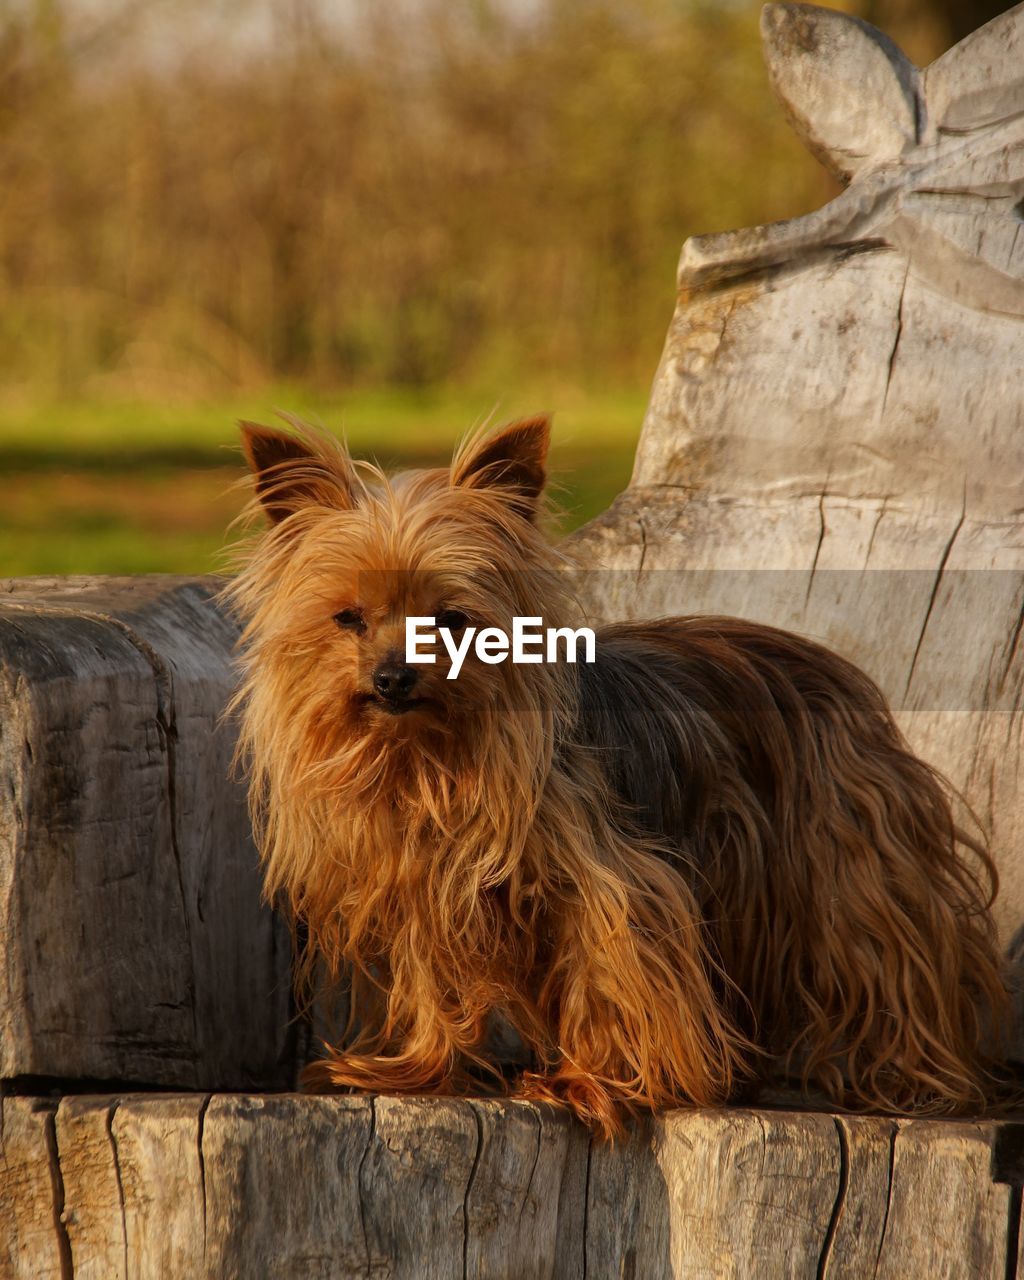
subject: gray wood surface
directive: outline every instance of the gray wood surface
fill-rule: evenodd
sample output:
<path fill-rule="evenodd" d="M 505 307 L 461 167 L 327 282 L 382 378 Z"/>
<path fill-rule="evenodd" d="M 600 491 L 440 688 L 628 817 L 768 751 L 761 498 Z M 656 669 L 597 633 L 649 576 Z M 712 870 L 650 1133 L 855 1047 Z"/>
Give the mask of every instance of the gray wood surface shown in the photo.
<path fill-rule="evenodd" d="M 235 632 L 212 602 L 213 581 L 155 577 L 126 579 L 23 579 L 0 584 L 0 825 L 0 1078 L 42 1077 L 196 1087 L 279 1087 L 292 1082 L 288 938 L 284 929 L 260 903 L 260 877 L 240 783 L 229 779 L 233 732 L 218 720 L 233 683 L 231 660 Z"/>
<path fill-rule="evenodd" d="M 65 1097 L 58 1104 L 28 1097 L 4 1098 L 0 1151 L 0 1277 L 122 1278 L 191 1277 L 394 1277 L 527 1280 L 793 1277 L 1000 1278 L 1018 1241 L 1012 1188 L 992 1180 L 992 1148 L 1001 1122 L 896 1121 L 771 1110 L 678 1111 L 638 1125 L 630 1137 L 612 1146 L 597 1142 L 563 1113 L 521 1102 L 282 1095 L 126 1095 Z"/>
<path fill-rule="evenodd" d="M 1020 642 L 1024 603 L 1024 402 L 1021 379 L 1024 338 L 1024 63 L 1024 5 L 1006 12 L 920 73 L 875 29 L 844 14 L 807 5 L 770 4 L 761 20 L 769 73 L 783 107 L 810 149 L 850 184 L 824 209 L 784 223 L 692 238 L 682 249 L 677 306 L 653 386 L 630 486 L 606 512 L 569 541 L 584 567 L 584 593 L 597 617 L 699 612 L 733 613 L 793 629 L 825 641 L 865 667 L 886 691 L 914 747 L 960 787 L 990 832 L 1004 885 L 995 912 L 1008 944 L 1024 921 L 1024 795 L 1021 788 L 1024 663 Z"/>

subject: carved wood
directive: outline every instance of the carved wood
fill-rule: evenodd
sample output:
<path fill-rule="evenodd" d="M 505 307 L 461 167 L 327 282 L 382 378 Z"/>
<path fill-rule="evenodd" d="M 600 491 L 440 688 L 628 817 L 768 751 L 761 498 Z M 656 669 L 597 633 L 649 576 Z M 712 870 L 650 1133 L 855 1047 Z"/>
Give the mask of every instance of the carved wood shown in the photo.
<path fill-rule="evenodd" d="M 850 184 L 828 207 L 788 222 L 690 239 L 681 253 L 678 302 L 652 390 L 630 486 L 606 513 L 571 539 L 572 550 L 589 569 L 584 588 L 596 615 L 625 616 L 695 612 L 736 613 L 819 637 L 865 667 L 887 691 L 914 746 L 962 789 L 991 834 L 1004 885 L 996 913 L 1008 942 L 1024 920 L 1024 803 L 1021 748 L 1024 659 L 1019 642 L 1024 611 L 1024 408 L 1020 380 L 1024 327 L 1024 71 L 1024 5 L 1011 9 L 919 73 L 877 30 L 847 15 L 807 5 L 772 4 L 764 10 L 762 28 L 770 77 L 784 107 L 807 146 Z"/>

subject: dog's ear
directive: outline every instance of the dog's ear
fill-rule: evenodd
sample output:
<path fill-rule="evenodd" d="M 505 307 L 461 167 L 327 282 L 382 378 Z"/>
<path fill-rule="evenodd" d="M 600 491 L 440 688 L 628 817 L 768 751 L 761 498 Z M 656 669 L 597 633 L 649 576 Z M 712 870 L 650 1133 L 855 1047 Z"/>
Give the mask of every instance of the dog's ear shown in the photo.
<path fill-rule="evenodd" d="M 513 422 L 458 452 L 452 466 L 452 484 L 461 486 L 498 489 L 522 515 L 531 520 L 535 517 L 546 479 L 545 465 L 550 439 L 550 417 L 546 414 Z"/>
<path fill-rule="evenodd" d="M 256 494 L 272 524 L 277 524 L 302 506 L 317 505 L 346 509 L 355 506 L 357 488 L 351 463 L 340 446 L 318 447 L 320 443 L 297 419 L 287 418 L 303 435 L 288 433 L 244 420 L 239 423 L 244 454 L 255 477 Z"/>

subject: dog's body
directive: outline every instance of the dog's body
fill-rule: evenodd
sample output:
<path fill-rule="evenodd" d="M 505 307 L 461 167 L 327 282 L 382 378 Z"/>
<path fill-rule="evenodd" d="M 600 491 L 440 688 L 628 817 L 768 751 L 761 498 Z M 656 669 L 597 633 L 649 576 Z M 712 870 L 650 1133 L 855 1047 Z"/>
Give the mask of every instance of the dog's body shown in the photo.
<path fill-rule="evenodd" d="M 720 1103 L 782 1058 L 839 1105 L 918 1111 L 956 1111 L 983 1104 L 989 1083 L 983 1043 L 1002 1017 L 1006 997 L 988 909 L 996 882 L 987 851 L 958 830 L 943 783 L 907 750 L 877 689 L 858 669 L 819 646 L 778 630 L 730 619 L 694 618 L 612 626 L 599 631 L 594 665 L 487 665 L 469 660 L 455 682 L 443 666 L 412 669 L 403 658 L 405 616 L 437 616 L 439 624 L 508 626 L 512 616 L 538 616 L 554 626 L 577 621 L 559 558 L 534 525 L 543 484 L 548 424 L 538 418 L 469 444 L 446 470 L 363 484 L 344 452 L 327 441 L 245 427 L 246 448 L 271 525 L 229 592 L 247 621 L 241 743 L 252 759 L 254 811 L 271 895 L 282 895 L 310 937 L 305 961 L 352 977 L 358 1032 L 309 1072 L 313 1084 L 397 1091 L 463 1091 L 487 1061 L 486 1026 L 496 1012 L 509 1021 L 533 1058 L 516 1091 L 566 1104 L 607 1134 L 618 1130 L 623 1108 Z"/>

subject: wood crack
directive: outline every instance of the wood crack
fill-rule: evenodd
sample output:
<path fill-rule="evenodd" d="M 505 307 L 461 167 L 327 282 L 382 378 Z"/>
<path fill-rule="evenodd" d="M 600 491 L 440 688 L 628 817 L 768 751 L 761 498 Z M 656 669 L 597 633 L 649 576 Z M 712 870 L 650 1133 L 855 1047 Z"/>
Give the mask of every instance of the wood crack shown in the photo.
<path fill-rule="evenodd" d="M 67 1229 L 65 1214 L 65 1191 L 56 1135 L 55 1120 L 55 1108 L 49 1107 L 45 1118 L 44 1135 L 52 1193 L 53 1220 L 56 1237 L 61 1280 L 74 1280 L 74 1265 L 70 1239 Z M 3 1099 L 0 1097 L 0 1118 L 3 1114 Z"/>
<path fill-rule="evenodd" d="M 543 1122 L 539 1111 L 532 1107 L 529 1112 L 534 1117 L 537 1128 L 537 1145 L 529 1177 L 527 1181 L 519 1214 L 519 1222 L 521 1223 L 526 1207 L 529 1202 L 530 1192 L 539 1162 L 543 1143 Z"/>
<path fill-rule="evenodd" d="M 846 1133 L 840 1117 L 832 1116 L 838 1140 L 839 1173 L 836 1197 L 821 1250 L 817 1271 L 817 1280 L 825 1280 L 828 1274 L 834 1240 L 844 1211 L 849 1182 L 849 1145 Z"/>
<path fill-rule="evenodd" d="M 364 1174 L 365 1165 L 376 1136 L 376 1100 L 372 1095 L 369 1099 L 369 1114 L 370 1122 L 366 1146 L 360 1160 L 357 1178 L 359 1220 L 364 1242 L 366 1257 L 366 1270 L 367 1280 L 372 1277 L 374 1267 L 366 1221 L 365 1185 Z"/>
<path fill-rule="evenodd" d="M 473 1116 L 476 1130 L 476 1147 L 463 1198 L 463 1280 L 469 1280 L 469 1245 L 470 1239 L 469 1202 L 484 1146 L 483 1128 L 480 1115 L 473 1103 L 469 1102 L 469 1110 Z"/>
<path fill-rule="evenodd" d="M 197 1151 L 202 1208 L 203 1257 L 205 1262 L 207 1251 L 207 1191 L 205 1158 L 203 1146 L 206 1114 L 212 1100 L 212 1094 L 207 1094 L 204 1098 L 197 1117 Z"/>
<path fill-rule="evenodd" d="M 893 1195 L 895 1152 L 896 1143 L 899 1132 L 899 1126 L 897 1122 L 893 1122 L 890 1134 L 890 1141 L 887 1194 L 886 1205 L 874 1268 L 874 1276 L 877 1276 L 886 1240 Z"/>
<path fill-rule="evenodd" d="M 876 516 L 869 539 L 865 557 L 864 568 L 866 569 L 868 566 L 878 530 L 882 520 L 885 516 L 889 499 L 889 495 L 884 495 L 882 499 L 881 505 L 876 514 Z"/>
<path fill-rule="evenodd" d="M 113 1129 L 113 1123 L 119 1104 L 116 1099 L 109 1108 L 106 1117 L 106 1131 L 112 1155 L 114 1172 L 118 1194 L 120 1211 L 123 1247 L 123 1274 L 126 1280 L 128 1276 L 128 1247 L 124 1189 L 117 1141 Z"/>
<path fill-rule="evenodd" d="M 966 483 L 965 481 L 963 505 L 960 516 L 944 549 L 939 564 L 915 647 L 906 682 L 903 697 L 905 703 L 908 699 L 910 688 L 924 640 L 925 635 L 935 604 L 946 566 L 957 538 L 965 521 L 966 515 Z"/>
<path fill-rule="evenodd" d="M 1011 1189 L 1008 1208 L 1007 1245 L 1005 1267 L 1005 1274 L 1006 1280 L 1018 1280 L 1018 1257 L 1020 1245 L 1021 1218 L 1022 1206 L 1022 1187 L 1015 1186 Z"/>
<path fill-rule="evenodd" d="M 818 504 L 819 519 L 820 525 L 818 538 L 812 562 L 804 603 L 806 608 L 809 602 L 821 551 L 827 532 L 827 526 L 825 510 L 825 500 L 828 494 L 831 470 L 826 476 L 825 483 L 819 495 Z"/>
<path fill-rule="evenodd" d="M 647 554 L 648 546 L 646 523 L 642 516 L 638 516 L 636 521 L 640 537 L 640 560 L 636 571 L 637 585 L 639 585 L 644 568 Z"/>
<path fill-rule="evenodd" d="M 910 265 L 908 261 L 900 291 L 897 313 L 897 318 L 895 334 L 887 365 L 885 386 L 881 408 L 880 418 L 884 418 L 888 397 L 904 326 L 904 301 L 909 275 Z"/>
<path fill-rule="evenodd" d="M 99 614 L 120 631 L 147 661 L 153 673 L 157 695 L 157 725 L 165 752 L 170 846 L 175 866 L 182 912 L 183 924 L 189 952 L 190 964 L 187 993 L 191 1008 L 193 1056 L 199 1057 L 199 1024 L 195 985 L 196 966 L 190 914 L 188 905 L 178 827 L 177 796 L 177 760 L 176 751 L 178 738 L 173 695 L 173 681 L 166 663 L 151 645 L 128 625 L 119 619 Z"/>

